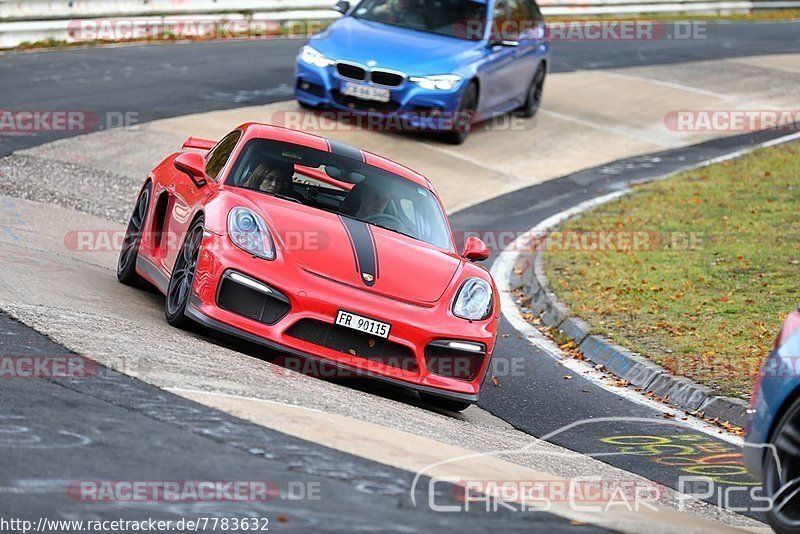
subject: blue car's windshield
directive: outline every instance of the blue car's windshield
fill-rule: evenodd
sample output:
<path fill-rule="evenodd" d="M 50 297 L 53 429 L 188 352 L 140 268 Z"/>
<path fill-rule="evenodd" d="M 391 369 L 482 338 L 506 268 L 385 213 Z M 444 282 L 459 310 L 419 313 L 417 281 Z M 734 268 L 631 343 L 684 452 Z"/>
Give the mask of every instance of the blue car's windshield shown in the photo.
<path fill-rule="evenodd" d="M 441 0 L 434 3 L 423 0 L 365 0 L 358 5 L 352 15 L 356 18 L 378 22 L 468 40 L 481 40 L 486 26 L 486 3 L 472 0 Z"/>

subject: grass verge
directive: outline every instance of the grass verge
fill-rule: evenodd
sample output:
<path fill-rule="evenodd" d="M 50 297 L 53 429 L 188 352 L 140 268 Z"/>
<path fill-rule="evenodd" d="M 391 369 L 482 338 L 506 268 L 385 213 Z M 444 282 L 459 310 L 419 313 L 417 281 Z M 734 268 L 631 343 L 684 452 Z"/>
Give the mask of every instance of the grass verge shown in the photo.
<path fill-rule="evenodd" d="M 555 247 L 552 235 L 545 255 L 546 271 L 554 290 L 570 306 L 574 314 L 589 321 L 594 330 L 666 367 L 672 372 L 704 383 L 720 394 L 747 397 L 760 362 L 769 350 L 785 315 L 800 302 L 800 218 L 800 142 L 757 151 L 743 158 L 680 174 L 667 180 L 638 187 L 633 193 L 566 223 Z M 601 244 L 600 235 L 611 235 L 613 243 L 589 252 L 587 243 Z"/>

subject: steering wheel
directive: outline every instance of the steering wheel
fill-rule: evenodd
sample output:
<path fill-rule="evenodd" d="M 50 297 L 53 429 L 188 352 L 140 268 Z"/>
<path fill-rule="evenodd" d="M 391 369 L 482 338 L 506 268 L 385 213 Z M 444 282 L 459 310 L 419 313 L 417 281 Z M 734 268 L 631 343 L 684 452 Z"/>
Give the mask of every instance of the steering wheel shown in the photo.
<path fill-rule="evenodd" d="M 377 213 L 364 218 L 364 222 L 371 223 L 381 226 L 385 226 L 389 228 L 407 233 L 407 226 L 401 219 L 394 215 L 387 213 Z"/>

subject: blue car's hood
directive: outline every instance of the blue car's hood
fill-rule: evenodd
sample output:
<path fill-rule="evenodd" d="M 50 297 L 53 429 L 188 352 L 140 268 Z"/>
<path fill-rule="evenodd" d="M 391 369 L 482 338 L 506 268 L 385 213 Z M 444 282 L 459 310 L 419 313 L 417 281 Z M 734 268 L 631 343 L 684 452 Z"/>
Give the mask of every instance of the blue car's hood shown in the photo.
<path fill-rule="evenodd" d="M 375 62 L 374 66 L 401 71 L 409 75 L 431 75 L 456 73 L 468 63 L 480 57 L 482 46 L 479 42 L 460 39 L 407 29 L 377 22 L 368 21 L 348 16 L 337 21 L 322 33 L 312 38 L 309 44 L 321 53 L 334 60 L 346 60 L 366 65 L 370 62 Z"/>

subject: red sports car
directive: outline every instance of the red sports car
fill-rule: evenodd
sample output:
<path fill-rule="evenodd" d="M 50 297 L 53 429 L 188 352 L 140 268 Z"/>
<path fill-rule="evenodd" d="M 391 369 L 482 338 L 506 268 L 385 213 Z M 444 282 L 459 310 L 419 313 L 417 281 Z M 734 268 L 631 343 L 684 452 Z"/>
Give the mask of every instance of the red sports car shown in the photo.
<path fill-rule="evenodd" d="M 495 343 L 500 310 L 496 286 L 488 272 L 472 263 L 489 257 L 487 246 L 474 236 L 467 239 L 462 254 L 457 253 L 449 223 L 436 192 L 427 178 L 388 159 L 316 135 L 250 122 L 239 127 L 217 143 L 189 137 L 181 151 L 167 158 L 150 173 L 140 192 L 119 256 L 118 279 L 132 286 L 144 279 L 164 293 L 167 322 L 184 328 L 195 322 L 208 328 L 252 341 L 304 360 L 328 363 L 345 372 L 373 377 L 417 390 L 426 402 L 449 410 L 462 410 L 476 401 Z"/>

